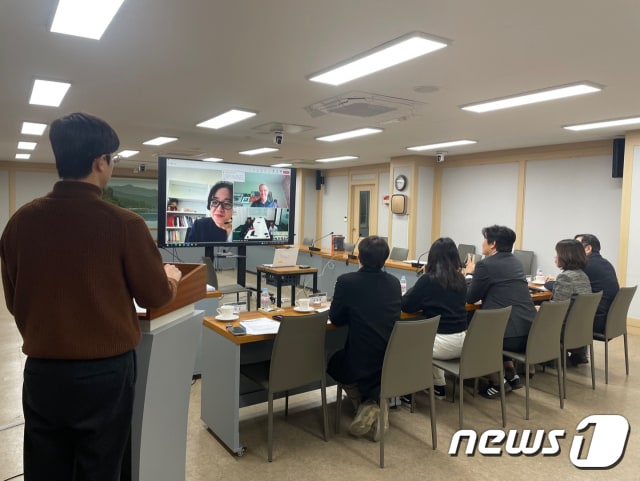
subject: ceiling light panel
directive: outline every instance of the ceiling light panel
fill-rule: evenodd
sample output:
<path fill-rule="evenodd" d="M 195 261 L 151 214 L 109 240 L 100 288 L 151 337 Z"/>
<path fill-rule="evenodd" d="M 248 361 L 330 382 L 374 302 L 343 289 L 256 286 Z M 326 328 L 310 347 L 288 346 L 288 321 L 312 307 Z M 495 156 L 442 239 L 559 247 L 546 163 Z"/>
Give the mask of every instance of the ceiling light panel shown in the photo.
<path fill-rule="evenodd" d="M 315 139 L 321 141 L 331 142 L 349 139 L 363 136 L 375 134 L 383 132 L 383 129 L 375 128 L 363 128 L 335 134 L 319 137 Z"/>
<path fill-rule="evenodd" d="M 147 141 L 143 142 L 144 145 L 149 145 L 158 146 L 173 142 L 178 140 L 178 138 L 172 137 L 166 137 L 161 136 L 154 138 Z"/>
<path fill-rule="evenodd" d="M 478 142 L 474 140 L 457 140 L 455 141 L 450 141 L 424 145 L 411 147 L 408 147 L 407 150 L 416 151 L 432 150 L 441 148 L 458 146 L 474 144 Z"/>
<path fill-rule="evenodd" d="M 22 125 L 21 134 L 28 135 L 35 135 L 42 136 L 47 127 L 47 124 L 39 123 L 28 122 L 24 121 Z"/>
<path fill-rule="evenodd" d="M 59 107 L 67 92 L 70 87 L 70 83 L 50 81 L 37 79 L 36 78 L 29 102 L 31 105 L 41 105 L 46 106 Z"/>
<path fill-rule="evenodd" d="M 290 167 L 293 165 L 290 163 L 280 163 L 276 164 L 272 164 L 271 167 L 280 168 L 286 167 Z"/>
<path fill-rule="evenodd" d="M 214 129 L 219 129 L 244 120 L 256 115 L 256 112 L 245 111 L 243 110 L 233 109 L 196 125 L 199 127 Z"/>
<path fill-rule="evenodd" d="M 222 158 L 212 157 L 206 157 L 208 158 L 204 158 L 201 160 L 208 162 L 221 162 L 225 159 Z"/>
<path fill-rule="evenodd" d="M 261 147 L 263 148 L 258 148 L 239 152 L 239 154 L 244 155 L 246 155 L 250 156 L 263 154 L 277 151 L 280 149 L 268 147 Z"/>
<path fill-rule="evenodd" d="M 603 121 L 594 122 L 585 124 L 580 124 L 564 126 L 563 128 L 568 130 L 577 131 L 589 130 L 594 129 L 616 127 L 636 124 L 640 124 L 640 117 L 634 117 L 632 118 L 618 119 Z"/>
<path fill-rule="evenodd" d="M 19 141 L 17 146 L 18 150 L 30 150 L 32 151 L 36 149 L 37 143 L 35 142 Z"/>
<path fill-rule="evenodd" d="M 420 32 L 414 32 L 382 45 L 329 69 L 309 77 L 310 81 L 324 83 L 336 86 L 407 61 L 443 48 L 448 45 L 444 40 L 429 36 Z"/>
<path fill-rule="evenodd" d="M 15 159 L 20 160 L 26 160 L 30 159 L 31 155 L 32 154 L 24 153 L 18 153 L 15 155 Z"/>
<path fill-rule="evenodd" d="M 59 0 L 58 5 L 51 27 L 51 32 L 64 34 L 99 40 L 102 36 L 121 6 L 124 0 Z"/>
<path fill-rule="evenodd" d="M 461 109 L 481 113 L 502 109 L 559 99 L 574 96 L 601 91 L 602 87 L 596 85 L 591 83 L 584 82 L 580 83 L 554 87 L 542 90 L 517 95 L 489 101 L 465 105 L 460 107 Z"/>
<path fill-rule="evenodd" d="M 117 153 L 117 155 L 124 158 L 128 158 L 133 156 L 139 153 L 139 151 L 137 150 L 123 150 Z"/>
<path fill-rule="evenodd" d="M 340 161 L 345 160 L 354 160 L 360 158 L 357 156 L 352 156 L 346 155 L 344 156 L 340 156 L 328 158 L 325 158 L 317 159 L 314 161 L 323 163 Z"/>

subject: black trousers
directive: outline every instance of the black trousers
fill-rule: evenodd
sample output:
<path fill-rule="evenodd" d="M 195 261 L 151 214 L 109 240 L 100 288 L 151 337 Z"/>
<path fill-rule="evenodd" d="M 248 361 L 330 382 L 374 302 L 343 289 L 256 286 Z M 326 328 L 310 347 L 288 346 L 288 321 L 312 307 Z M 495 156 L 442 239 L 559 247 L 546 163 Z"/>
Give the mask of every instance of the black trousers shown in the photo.
<path fill-rule="evenodd" d="M 135 350 L 115 357 L 96 360 L 57 360 L 28 358 L 25 365 L 23 388 L 23 407 L 25 419 L 24 446 L 24 480 L 32 481 L 116 481 L 120 479 L 122 462 L 130 437 L 136 374 L 136 363 Z"/>
<path fill-rule="evenodd" d="M 380 371 L 371 374 L 367 376 L 362 376 L 358 378 L 353 378 L 349 373 L 349 368 L 346 363 L 345 356 L 346 352 L 342 349 L 333 354 L 328 363 L 327 372 L 334 380 L 342 384 L 356 384 L 358 389 L 362 396 L 361 402 L 369 400 L 379 402 L 381 385 L 381 372 L 382 366 L 380 366 Z"/>

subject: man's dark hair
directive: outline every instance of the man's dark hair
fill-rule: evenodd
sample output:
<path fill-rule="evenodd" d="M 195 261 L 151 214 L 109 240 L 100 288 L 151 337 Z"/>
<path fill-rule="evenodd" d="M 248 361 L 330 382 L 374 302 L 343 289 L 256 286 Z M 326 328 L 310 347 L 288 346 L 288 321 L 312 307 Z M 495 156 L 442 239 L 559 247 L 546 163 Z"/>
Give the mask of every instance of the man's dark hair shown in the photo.
<path fill-rule="evenodd" d="M 362 265 L 368 267 L 372 267 L 381 269 L 389 256 L 390 250 L 386 241 L 381 237 L 373 235 L 374 236 L 369 236 L 361 240 L 358 245 L 359 253 L 358 257 Z"/>
<path fill-rule="evenodd" d="M 83 178 L 91 173 L 93 161 L 98 157 L 105 154 L 110 155 L 119 148 L 120 142 L 118 136 L 111 126 L 101 119 L 85 113 L 74 113 L 53 121 L 50 127 L 49 136 L 56 162 L 56 167 L 61 178 L 78 179 Z M 110 162 L 110 156 L 106 160 Z"/>
<path fill-rule="evenodd" d="M 588 262 L 583 245 L 578 241 L 574 239 L 565 239 L 558 242 L 555 247 L 557 255 L 557 263 L 558 267 L 564 270 L 580 270 L 585 268 Z"/>
<path fill-rule="evenodd" d="M 600 241 L 595 235 L 591 234 L 579 234 L 573 237 L 577 240 L 580 236 L 581 240 L 580 241 L 584 247 L 590 246 L 593 253 L 599 253 L 601 248 Z"/>
<path fill-rule="evenodd" d="M 489 244 L 495 242 L 495 247 L 498 252 L 511 252 L 516 239 L 516 235 L 514 231 L 506 226 L 492 225 L 493 226 L 486 227 L 482 229 L 482 234 Z"/>

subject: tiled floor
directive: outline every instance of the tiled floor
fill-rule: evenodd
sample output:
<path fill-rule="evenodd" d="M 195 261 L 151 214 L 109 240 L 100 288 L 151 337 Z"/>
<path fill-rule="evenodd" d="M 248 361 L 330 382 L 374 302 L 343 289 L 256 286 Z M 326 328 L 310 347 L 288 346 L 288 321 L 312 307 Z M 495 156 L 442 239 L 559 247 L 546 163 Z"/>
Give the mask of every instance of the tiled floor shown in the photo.
<path fill-rule="evenodd" d="M 331 437 L 326 444 L 322 439 L 318 392 L 295 396 L 291 399 L 289 419 L 284 420 L 282 403 L 276 402 L 273 463 L 266 462 L 266 405 L 252 406 L 241 411 L 241 438 L 248 451 L 243 457 L 234 456 L 224 449 L 200 421 L 200 379 L 193 382 L 188 430 L 186 480 L 279 480 L 422 480 L 426 479 L 523 480 L 640 480 L 640 443 L 638 439 L 640 380 L 640 335 L 632 334 L 629 341 L 631 353 L 631 374 L 625 377 L 621 338 L 612 342 L 609 385 L 604 384 L 604 347 L 596 343 L 596 390 L 592 391 L 588 366 L 570 369 L 567 398 L 564 410 L 559 409 L 555 371 L 537 373 L 532 382 L 530 421 L 524 421 L 524 389 L 508 395 L 508 431 L 565 429 L 566 437 L 559 440 L 561 451 L 557 456 L 532 455 L 515 457 L 504 453 L 500 456 L 466 455 L 462 452 L 455 457 L 448 454 L 449 446 L 458 426 L 458 405 L 447 401 L 437 401 L 438 449 L 432 451 L 427 397 L 419 394 L 417 410 L 412 414 L 404 407 L 390 411 L 391 428 L 385 442 L 386 467 L 382 470 L 378 467 L 379 445 L 368 440 L 352 438 L 345 432 L 350 416 L 348 403 L 343 403 L 342 433 L 336 435 L 332 429 L 335 412 L 335 389 L 330 389 L 329 402 Z M 20 391 L 24 357 L 20 351 L 21 339 L 2 301 L 0 310 L 0 480 L 22 479 L 22 435 Z M 578 469 L 571 464 L 569 454 L 578 423 L 590 414 L 622 414 L 629 420 L 631 432 L 623 460 L 610 471 Z M 479 433 L 500 427 L 500 403 L 467 393 L 465 397 L 465 427 Z M 232 277 L 234 272 L 228 271 L 222 275 Z M 584 436 L 591 439 L 592 428 Z"/>

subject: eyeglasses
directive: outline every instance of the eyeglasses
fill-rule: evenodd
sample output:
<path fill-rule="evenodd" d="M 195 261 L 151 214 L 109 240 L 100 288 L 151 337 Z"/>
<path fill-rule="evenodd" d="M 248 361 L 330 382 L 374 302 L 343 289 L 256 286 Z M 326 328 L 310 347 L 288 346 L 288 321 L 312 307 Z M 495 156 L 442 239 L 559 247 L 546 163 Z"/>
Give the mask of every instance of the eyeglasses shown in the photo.
<path fill-rule="evenodd" d="M 222 209 L 228 211 L 233 209 L 233 203 L 231 202 L 223 202 L 216 200 L 212 200 L 210 203 L 210 208 L 215 210 L 219 207 L 222 207 Z"/>

